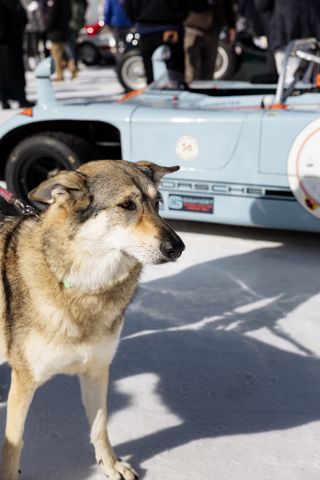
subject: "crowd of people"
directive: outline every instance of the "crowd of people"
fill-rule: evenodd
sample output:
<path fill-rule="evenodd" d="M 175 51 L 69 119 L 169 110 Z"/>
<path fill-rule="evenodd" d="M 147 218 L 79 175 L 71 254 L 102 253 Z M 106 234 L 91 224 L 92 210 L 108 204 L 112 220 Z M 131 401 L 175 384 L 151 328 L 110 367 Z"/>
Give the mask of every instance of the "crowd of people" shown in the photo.
<path fill-rule="evenodd" d="M 226 37 L 230 44 L 234 43 L 236 36 L 236 16 L 238 11 L 255 24 L 255 28 L 267 36 L 269 49 L 274 57 L 278 73 L 282 70 L 285 49 L 289 42 L 294 39 L 313 37 L 320 39 L 320 0 L 310 0 L 303 2 L 296 0 L 105 0 L 104 11 L 104 21 L 112 30 L 117 42 L 124 39 L 129 30 L 136 30 L 140 35 L 140 48 L 145 68 L 147 83 L 153 82 L 153 75 L 151 57 L 156 48 L 164 43 L 170 46 L 171 54 L 167 68 L 180 72 L 188 83 L 194 80 L 212 79 L 214 71 L 220 32 L 224 27 L 227 33 Z M 50 52 L 55 64 L 55 81 L 64 80 L 64 69 L 68 68 L 73 79 L 78 75 L 77 35 L 84 24 L 88 0 L 0 0 L 0 97 L 2 108 L 10 108 L 10 100 L 17 100 L 21 106 L 29 105 L 25 95 L 25 86 L 23 56 L 23 35 L 27 34 L 29 45 L 43 43 L 43 51 L 47 52 L 47 41 L 49 40 Z M 289 66 L 293 75 L 297 65 L 292 59 Z"/>
<path fill-rule="evenodd" d="M 26 39 L 26 49 L 36 52 L 41 41 L 43 48 L 44 55 L 51 54 L 55 67 L 55 73 L 54 80 L 61 82 L 64 78 L 64 69 L 68 68 L 73 79 L 78 75 L 77 34 L 84 24 L 87 5 L 87 0 L 0 0 L 0 101 L 3 109 L 10 109 L 10 101 L 17 101 L 20 107 L 32 106 L 32 102 L 27 100 L 25 90 L 24 39 Z"/>
<path fill-rule="evenodd" d="M 283 69 L 284 53 L 290 40 L 313 37 L 320 39 L 320 0 L 309 0 L 305 2 L 298 0 L 143 0 L 106 0 L 106 3 L 115 4 L 126 14 L 131 24 L 140 34 L 140 45 L 148 83 L 152 82 L 153 76 L 151 58 L 153 52 L 161 44 L 168 44 L 171 49 L 171 57 L 168 63 L 168 68 L 182 72 L 187 83 L 193 80 L 201 80 L 212 79 L 215 67 L 219 36 L 222 28 L 227 28 L 227 39 L 232 45 L 236 37 L 236 13 L 239 12 L 253 24 L 256 33 L 267 37 L 269 52 L 274 58 L 278 74 Z M 290 58 L 288 66 L 288 81 L 290 81 L 299 64 L 298 59 Z"/>

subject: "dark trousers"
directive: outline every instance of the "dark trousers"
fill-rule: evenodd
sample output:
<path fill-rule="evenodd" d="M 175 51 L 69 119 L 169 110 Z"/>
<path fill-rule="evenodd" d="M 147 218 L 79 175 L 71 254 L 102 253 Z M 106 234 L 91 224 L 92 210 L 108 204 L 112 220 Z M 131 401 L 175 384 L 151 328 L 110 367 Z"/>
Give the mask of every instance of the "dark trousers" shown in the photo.
<path fill-rule="evenodd" d="M 208 33 L 204 33 L 192 27 L 186 27 L 185 34 L 185 49 L 186 75 L 186 82 L 189 83 L 194 80 L 213 80 L 213 76 L 215 69 L 219 37 L 219 32 L 215 31 Z"/>
<path fill-rule="evenodd" d="M 148 84 L 152 83 L 153 79 L 152 59 L 152 55 L 156 49 L 160 46 L 164 44 L 163 39 L 163 32 L 152 33 L 144 34 L 140 36 L 140 44 L 139 44 L 144 64 L 147 82 Z M 183 34 L 179 32 L 179 38 L 177 43 L 172 43 L 168 44 L 171 50 L 171 58 L 166 61 L 168 70 L 176 71 L 182 73 L 184 76 L 184 57 Z"/>

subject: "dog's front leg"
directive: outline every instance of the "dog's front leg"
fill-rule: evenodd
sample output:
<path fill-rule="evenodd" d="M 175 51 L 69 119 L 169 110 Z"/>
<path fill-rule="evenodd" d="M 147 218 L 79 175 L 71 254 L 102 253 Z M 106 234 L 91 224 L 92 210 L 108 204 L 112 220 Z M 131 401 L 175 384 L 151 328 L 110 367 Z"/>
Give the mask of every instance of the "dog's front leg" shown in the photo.
<path fill-rule="evenodd" d="M 106 367 L 104 370 L 96 371 L 80 375 L 80 379 L 82 398 L 91 429 L 90 438 L 95 448 L 96 461 L 110 480 L 136 480 L 138 476 L 134 469 L 126 462 L 116 457 L 109 440 L 107 429 L 107 419 L 106 400 L 108 387 L 109 373 L 109 367 Z"/>
<path fill-rule="evenodd" d="M 0 469 L 0 480 L 17 480 L 19 476 L 19 468 L 21 452 L 23 445 L 23 435 L 26 416 L 36 388 L 36 385 L 30 379 L 18 374 L 15 370 L 12 370 L 11 377 L 11 383 L 7 405 L 7 418 L 6 423 L 5 438 L 2 450 L 2 455 Z"/>

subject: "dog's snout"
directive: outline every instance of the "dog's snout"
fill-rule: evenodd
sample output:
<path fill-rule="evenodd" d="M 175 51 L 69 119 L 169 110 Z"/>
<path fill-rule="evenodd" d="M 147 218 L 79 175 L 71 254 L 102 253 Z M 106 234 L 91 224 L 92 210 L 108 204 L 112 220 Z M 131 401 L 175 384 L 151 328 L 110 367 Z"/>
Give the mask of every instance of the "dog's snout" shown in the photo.
<path fill-rule="evenodd" d="M 173 261 L 180 257 L 185 248 L 185 246 L 181 239 L 178 237 L 176 238 L 172 238 L 164 240 L 161 244 L 160 249 L 164 256 L 165 255 L 169 260 Z"/>

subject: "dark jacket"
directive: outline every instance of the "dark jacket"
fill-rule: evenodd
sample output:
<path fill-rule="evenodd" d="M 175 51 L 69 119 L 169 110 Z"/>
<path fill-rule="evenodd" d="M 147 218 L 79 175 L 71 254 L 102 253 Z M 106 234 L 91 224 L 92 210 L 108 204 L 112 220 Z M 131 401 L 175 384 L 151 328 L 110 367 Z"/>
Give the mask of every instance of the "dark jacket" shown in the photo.
<path fill-rule="evenodd" d="M 124 5 L 128 16 L 133 23 L 146 24 L 152 25 L 153 24 L 164 24 L 182 26 L 182 25 L 190 9 L 197 11 L 206 9 L 206 0 L 126 0 Z"/>
<path fill-rule="evenodd" d="M 22 41 L 23 43 L 23 34 L 27 21 L 27 17 L 26 12 L 19 0 L 0 0 L 0 89 L 9 89 L 15 93 L 9 98 L 16 99 L 24 91 L 25 79 L 24 75 L 23 54 Z"/>
<path fill-rule="evenodd" d="M 269 17 L 267 34 L 270 48 L 272 50 L 285 47 L 291 40 L 312 37 L 320 38 L 320 0 L 255 0 L 255 5 L 260 12 L 268 15 Z"/>
<path fill-rule="evenodd" d="M 69 27 L 70 27 L 72 31 L 77 32 L 84 26 L 85 22 L 85 16 L 88 4 L 87 0 L 71 0 L 70 7 L 71 5 L 71 19 L 69 23 Z"/>
<path fill-rule="evenodd" d="M 235 28 L 236 18 L 234 8 L 233 0 L 212 0 L 208 2 L 207 9 L 201 13 L 195 12 L 192 8 L 185 22 L 185 25 L 196 28 L 205 32 L 213 31 L 218 32 L 224 27 Z"/>
<path fill-rule="evenodd" d="M 69 0 L 49 0 L 47 3 L 47 33 L 48 39 L 54 42 L 64 42 L 68 40 L 70 36 L 70 30 L 69 23 L 71 19 L 71 8 Z"/>

